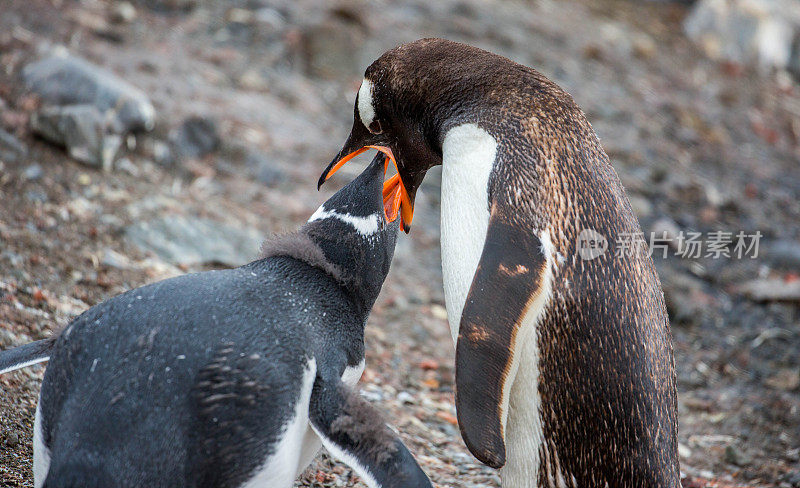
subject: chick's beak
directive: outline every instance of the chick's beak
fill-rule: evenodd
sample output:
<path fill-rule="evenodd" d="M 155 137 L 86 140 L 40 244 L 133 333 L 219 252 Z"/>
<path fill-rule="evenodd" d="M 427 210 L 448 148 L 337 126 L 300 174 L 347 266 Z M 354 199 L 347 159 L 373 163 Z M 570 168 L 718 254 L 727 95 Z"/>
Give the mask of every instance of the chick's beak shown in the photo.
<path fill-rule="evenodd" d="M 385 155 L 384 175 L 388 169 L 389 161 L 393 163 L 398 172 L 383 184 L 383 201 L 385 214 L 388 221 L 393 223 L 400 214 L 400 225 L 402 230 L 408 234 L 413 217 L 413 204 L 400 176 L 396 160 L 391 149 L 387 146 L 375 145 L 366 145 L 343 156 L 334 160 L 322 174 L 318 183 L 318 188 L 347 162 L 357 156 L 370 149 L 376 149 Z"/>

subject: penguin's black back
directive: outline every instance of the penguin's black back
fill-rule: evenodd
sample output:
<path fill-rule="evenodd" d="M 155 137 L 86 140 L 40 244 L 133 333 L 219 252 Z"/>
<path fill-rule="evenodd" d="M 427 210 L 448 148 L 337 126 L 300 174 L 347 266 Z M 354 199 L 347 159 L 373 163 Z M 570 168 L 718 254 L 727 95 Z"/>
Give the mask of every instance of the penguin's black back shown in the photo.
<path fill-rule="evenodd" d="M 309 358 L 316 356 L 317 363 L 336 362 L 339 376 L 346 364 L 356 364 L 363 355 L 363 339 L 359 329 L 365 319 L 350 306 L 350 300 L 334 278 L 317 268 L 290 257 L 270 257 L 235 269 L 189 274 L 138 288 L 106 301 L 75 319 L 59 338 L 42 385 L 43 440 L 53 453 L 47 486 L 179 486 L 184 477 L 200 486 L 236 486 L 247 479 L 271 452 L 283 426 L 294 412 L 300 380 Z"/>

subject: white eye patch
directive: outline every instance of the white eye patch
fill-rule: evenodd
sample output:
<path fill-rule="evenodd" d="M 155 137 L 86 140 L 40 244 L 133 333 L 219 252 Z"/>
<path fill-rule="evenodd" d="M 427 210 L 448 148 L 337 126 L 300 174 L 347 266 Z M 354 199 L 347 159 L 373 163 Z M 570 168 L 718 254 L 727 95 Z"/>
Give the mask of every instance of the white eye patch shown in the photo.
<path fill-rule="evenodd" d="M 373 88 L 371 81 L 364 79 L 358 91 L 358 110 L 361 120 L 365 127 L 369 127 L 375 117 L 375 113 L 372 96 Z"/>

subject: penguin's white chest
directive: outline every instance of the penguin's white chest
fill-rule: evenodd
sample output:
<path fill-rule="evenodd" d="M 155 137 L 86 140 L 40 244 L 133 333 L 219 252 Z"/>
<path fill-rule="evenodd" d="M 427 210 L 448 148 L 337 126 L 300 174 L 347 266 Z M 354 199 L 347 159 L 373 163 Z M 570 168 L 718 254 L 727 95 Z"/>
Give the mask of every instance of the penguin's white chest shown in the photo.
<path fill-rule="evenodd" d="M 308 410 L 317 367 L 315 359 L 310 359 L 306 367 L 301 382 L 301 386 L 295 406 L 294 414 L 283 427 L 281 436 L 274 448 L 274 453 L 266 459 L 261 468 L 240 488 L 258 488 L 266 486 L 285 488 L 291 487 L 299 471 L 305 468 L 301 465 L 304 451 L 308 451 L 315 439 L 307 437 L 307 433 L 309 429 Z M 315 455 L 319 447 L 313 450 Z"/>
<path fill-rule="evenodd" d="M 261 469 L 241 488 L 286 487 L 291 487 L 296 479 L 314 459 L 322 446 L 321 440 L 311 427 L 308 416 L 309 404 L 316 373 L 316 361 L 312 359 L 308 364 L 305 370 L 299 395 L 293 417 L 283 426 L 282 435 L 275 448 L 274 453 L 264 463 Z M 363 359 L 359 365 L 346 368 L 342 376 L 342 381 L 351 388 L 355 387 L 363 372 L 365 364 Z"/>
<path fill-rule="evenodd" d="M 441 192 L 441 246 L 443 277 L 446 305 L 453 341 L 457 339 L 461 315 L 484 246 L 489 220 L 488 183 L 495 161 L 497 144 L 493 136 L 474 124 L 465 124 L 453 128 L 447 132 L 443 144 L 443 160 Z"/>
<path fill-rule="evenodd" d="M 488 132 L 473 124 L 465 124 L 452 129 L 446 134 L 443 145 L 443 160 L 441 194 L 441 247 L 444 289 L 448 318 L 454 343 L 457 341 L 461 317 L 484 247 L 490 217 L 488 185 L 497 154 L 496 140 Z M 516 357 L 511 389 L 508 400 L 508 416 L 505 426 L 505 435 L 507 462 L 501 472 L 504 488 L 536 488 L 540 464 L 540 450 L 544 441 L 540 410 L 541 404 L 538 388 L 539 377 L 536 326 L 548 305 L 552 275 L 552 247 L 548 231 L 542 231 L 540 237 L 548 261 L 547 271 L 542 277 L 545 281 L 541 298 L 532 303 L 522 321 L 522 335 L 515 351 Z"/>

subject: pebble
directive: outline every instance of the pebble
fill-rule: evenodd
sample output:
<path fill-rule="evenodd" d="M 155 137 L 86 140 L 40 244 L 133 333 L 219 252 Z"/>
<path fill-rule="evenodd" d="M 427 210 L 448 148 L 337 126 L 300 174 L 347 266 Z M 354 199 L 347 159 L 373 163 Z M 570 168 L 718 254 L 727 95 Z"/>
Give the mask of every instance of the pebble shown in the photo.
<path fill-rule="evenodd" d="M 397 394 L 397 401 L 401 404 L 412 404 L 416 403 L 414 397 L 409 393 L 405 391 L 402 391 Z"/>
<path fill-rule="evenodd" d="M 216 121 L 208 117 L 194 116 L 186 119 L 177 130 L 173 133 L 172 138 L 173 146 L 178 154 L 185 158 L 199 158 L 207 155 L 214 151 L 219 147 L 221 140 L 219 135 Z"/>
<path fill-rule="evenodd" d="M 5 442 L 8 447 L 13 448 L 17 446 L 19 442 L 19 438 L 17 433 L 15 432 L 9 432 L 6 436 L 6 440 Z"/>
<path fill-rule="evenodd" d="M 792 281 L 788 283 L 781 279 L 769 278 L 757 279 L 748 281 L 739 287 L 740 292 L 752 300 L 759 302 L 781 301 L 796 302 L 800 302 L 800 281 Z"/>
<path fill-rule="evenodd" d="M 51 142 L 66 147 L 70 156 L 77 160 L 87 164 L 105 169 L 110 169 L 117 152 L 122 144 L 121 136 L 109 132 L 105 118 L 96 107 L 86 104 L 78 105 L 56 106 L 43 108 L 31 118 L 31 127 L 35 132 Z"/>
<path fill-rule="evenodd" d="M 795 40 L 800 31 L 800 16 L 787 14 L 797 10 L 796 0 L 759 0 L 737 1 L 699 0 L 684 21 L 684 29 L 688 37 L 696 43 L 713 59 L 722 59 L 741 64 L 752 64 L 765 73 L 773 69 L 781 70 L 793 66 L 800 56 L 794 46 Z"/>
<path fill-rule="evenodd" d="M 751 460 L 743 451 L 733 445 L 726 445 L 723 458 L 727 463 L 739 466 L 745 466 L 749 464 Z"/>
<path fill-rule="evenodd" d="M 646 198 L 635 195 L 629 195 L 629 199 L 633 210 L 637 217 L 641 219 L 642 218 L 650 216 L 652 212 L 652 205 L 648 199 Z"/>
<path fill-rule="evenodd" d="M 775 389 L 787 391 L 792 391 L 800 387 L 800 370 L 788 368 L 785 368 L 780 370 L 770 377 L 765 380 L 765 384 Z"/>
<path fill-rule="evenodd" d="M 31 181 L 37 180 L 41 178 L 43 174 L 42 167 L 38 164 L 33 164 L 28 166 L 27 166 L 23 172 L 23 176 L 26 180 Z"/>
<path fill-rule="evenodd" d="M 46 105 L 64 106 L 71 105 L 91 105 L 102 115 L 103 120 L 110 119 L 110 128 L 117 133 L 124 133 L 137 130 L 151 130 L 155 123 L 155 110 L 148 98 L 143 92 L 116 75 L 79 57 L 71 55 L 62 48 L 55 51 L 53 55 L 27 65 L 22 72 L 24 81 L 30 90 L 39 96 Z"/>
<path fill-rule="evenodd" d="M 111 12 L 111 21 L 116 23 L 123 24 L 132 22 L 136 18 L 137 14 L 135 7 L 129 2 L 123 1 L 115 4 Z"/>

